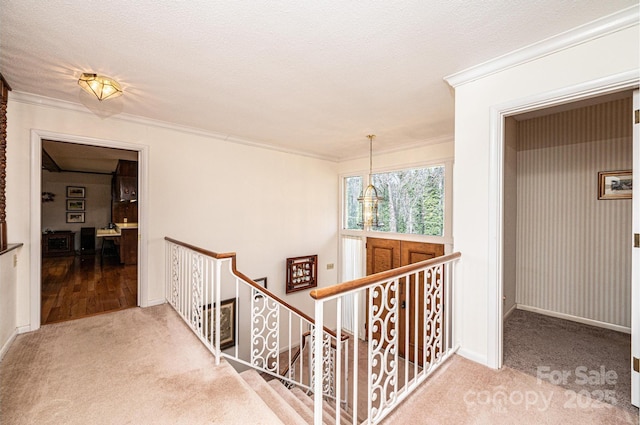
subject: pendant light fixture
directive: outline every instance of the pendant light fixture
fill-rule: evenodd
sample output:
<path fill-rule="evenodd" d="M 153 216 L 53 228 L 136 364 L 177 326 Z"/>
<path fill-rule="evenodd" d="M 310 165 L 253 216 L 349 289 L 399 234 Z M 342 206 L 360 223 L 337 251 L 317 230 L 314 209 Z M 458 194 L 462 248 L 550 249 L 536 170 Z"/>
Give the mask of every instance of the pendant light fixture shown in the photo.
<path fill-rule="evenodd" d="M 379 222 L 378 211 L 378 206 L 379 202 L 385 199 L 378 195 L 378 191 L 373 184 L 372 177 L 372 142 L 375 136 L 376 135 L 368 135 L 365 137 L 369 138 L 370 144 L 370 158 L 369 179 L 368 177 L 369 184 L 358 199 L 361 205 L 361 222 L 357 224 L 362 225 L 364 230 L 368 230 L 374 227 L 379 227 L 383 224 Z"/>
<path fill-rule="evenodd" d="M 122 90 L 119 84 L 112 78 L 92 73 L 83 73 L 78 81 L 79 86 L 88 93 L 95 95 L 99 101 L 114 98 L 123 94 Z"/>

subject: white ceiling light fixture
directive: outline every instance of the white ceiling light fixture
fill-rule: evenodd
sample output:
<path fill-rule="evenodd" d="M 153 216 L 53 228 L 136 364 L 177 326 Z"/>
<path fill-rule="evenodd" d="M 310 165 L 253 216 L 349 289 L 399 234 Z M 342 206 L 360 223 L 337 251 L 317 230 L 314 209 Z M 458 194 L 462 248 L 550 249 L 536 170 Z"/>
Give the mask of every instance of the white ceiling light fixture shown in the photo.
<path fill-rule="evenodd" d="M 95 95 L 99 101 L 114 98 L 123 94 L 122 90 L 118 82 L 111 78 L 93 73 L 83 73 L 78 81 L 79 86 L 88 93 Z"/>
<path fill-rule="evenodd" d="M 378 209 L 379 202 L 384 200 L 384 198 L 378 195 L 378 191 L 372 181 L 372 142 L 375 135 L 368 135 L 365 137 L 369 138 L 370 144 L 370 155 L 369 184 L 358 199 L 361 204 L 361 223 L 358 225 L 362 225 L 364 230 L 368 230 L 373 227 L 377 228 L 383 225 L 379 222 Z"/>

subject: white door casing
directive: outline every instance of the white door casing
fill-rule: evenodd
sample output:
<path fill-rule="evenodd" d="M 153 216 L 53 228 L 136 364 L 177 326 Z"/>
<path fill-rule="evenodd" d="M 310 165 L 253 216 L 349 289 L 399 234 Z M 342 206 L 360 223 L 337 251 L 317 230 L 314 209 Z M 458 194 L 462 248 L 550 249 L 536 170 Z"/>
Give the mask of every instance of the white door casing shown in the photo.
<path fill-rule="evenodd" d="M 486 365 L 497 369 L 502 367 L 503 357 L 503 313 L 502 309 L 503 287 L 503 192 L 505 136 L 505 118 L 509 116 L 626 90 L 637 89 L 640 81 L 637 71 L 626 72 L 537 95 L 511 101 L 491 108 L 490 129 L 489 205 L 489 240 L 488 295 L 487 352 Z M 633 286 L 638 288 L 634 293 L 634 305 L 632 302 L 632 322 L 637 324 L 632 330 L 632 338 L 638 341 L 636 355 L 640 354 L 640 286 L 637 282 L 640 278 L 640 265 L 636 274 L 632 274 Z M 634 221 L 640 220 L 640 206 L 636 209 L 634 204 Z M 639 150 L 634 144 L 634 169 L 638 160 Z M 635 232 L 640 231 L 640 222 L 634 225 Z M 638 200 L 639 196 L 634 196 L 634 203 Z M 636 251 L 634 259 L 640 255 Z M 634 126 L 634 135 L 638 127 Z M 640 264 L 640 260 L 633 261 Z"/>
<path fill-rule="evenodd" d="M 144 145 L 57 133 L 44 130 L 31 129 L 31 184 L 30 195 L 31 199 L 30 222 L 31 229 L 30 242 L 30 309 L 28 330 L 33 331 L 40 328 L 41 320 L 41 202 L 42 139 L 73 143 L 98 146 L 136 151 L 138 152 L 138 185 L 140 189 L 138 195 L 139 207 L 138 230 L 139 234 L 138 241 L 139 245 L 138 266 L 138 306 L 145 307 L 150 305 L 149 300 L 147 240 L 147 231 L 148 215 L 147 211 L 148 175 L 148 146 Z"/>
<path fill-rule="evenodd" d="M 631 286 L 632 298 L 631 313 L 632 317 L 631 324 L 631 355 L 632 359 L 631 370 L 631 401 L 633 405 L 640 407 L 640 373 L 637 366 L 640 361 L 640 246 L 635 246 L 636 242 L 640 245 L 640 210 L 640 188 L 637 183 L 633 185 L 632 198 L 632 261 Z M 637 180 L 640 173 L 640 90 L 635 90 L 633 94 L 633 172 Z"/>

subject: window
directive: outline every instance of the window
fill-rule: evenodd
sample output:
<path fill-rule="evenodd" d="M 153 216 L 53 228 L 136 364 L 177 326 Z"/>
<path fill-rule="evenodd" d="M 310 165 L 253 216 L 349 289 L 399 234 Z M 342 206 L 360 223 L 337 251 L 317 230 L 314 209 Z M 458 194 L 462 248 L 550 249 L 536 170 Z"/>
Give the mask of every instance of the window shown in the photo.
<path fill-rule="evenodd" d="M 444 192 L 445 169 L 443 165 L 422 168 L 402 170 L 372 175 L 373 184 L 378 190 L 379 195 L 385 199 L 379 206 L 380 227 L 372 230 L 383 232 L 411 234 L 434 236 L 444 236 Z M 360 229 L 360 206 L 357 199 L 362 190 L 362 177 L 345 177 L 345 229 Z"/>
<path fill-rule="evenodd" d="M 344 190 L 345 196 L 344 209 L 344 229 L 359 229 L 362 227 L 357 225 L 360 220 L 361 210 L 358 199 L 362 191 L 362 176 L 355 176 L 353 177 L 346 177 L 344 180 Z"/>

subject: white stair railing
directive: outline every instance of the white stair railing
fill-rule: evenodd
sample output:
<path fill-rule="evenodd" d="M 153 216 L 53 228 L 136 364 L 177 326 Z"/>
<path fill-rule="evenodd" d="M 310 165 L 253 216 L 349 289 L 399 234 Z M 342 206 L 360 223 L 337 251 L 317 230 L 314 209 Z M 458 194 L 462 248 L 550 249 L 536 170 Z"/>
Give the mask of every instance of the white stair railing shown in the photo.
<path fill-rule="evenodd" d="M 315 319 L 316 329 L 323 329 L 325 314 L 336 314 L 337 331 L 336 336 L 339 341 L 342 335 L 340 320 L 344 300 L 351 300 L 354 313 L 354 334 L 349 349 L 353 364 L 349 366 L 356 376 L 352 381 L 353 388 L 347 400 L 354 425 L 361 422 L 371 424 L 379 423 L 410 394 L 440 365 L 456 350 L 453 339 L 453 270 L 452 263 L 462 256 L 459 252 L 336 285 L 311 291 L 311 295 L 315 300 Z M 322 380 L 314 382 L 314 424 L 322 424 Z M 331 378 L 335 380 L 335 395 L 339 400 L 346 389 L 342 387 L 342 366 L 338 364 Z M 315 357 L 321 357 L 324 348 L 322 344 L 314 344 Z M 357 377 L 360 370 L 366 370 L 366 380 L 361 386 Z M 325 377 L 321 364 L 314 364 L 315 375 Z M 339 345 L 336 351 L 337 364 L 341 362 L 343 346 Z M 365 342 L 360 342 L 360 328 L 366 326 Z M 335 423 L 340 423 L 340 415 L 336 412 Z M 365 365 L 360 365 L 360 358 L 364 359 Z M 352 297 L 344 297 L 350 294 L 356 295 Z"/>
<path fill-rule="evenodd" d="M 237 363 L 276 377 L 288 385 L 295 385 L 310 393 L 313 389 L 315 357 L 301 355 L 306 336 L 315 337 L 315 324 L 313 319 L 280 299 L 235 269 L 235 253 L 218 254 L 166 237 L 166 299 L 215 357 L 217 365 L 223 356 Z M 335 333 L 321 326 L 325 348 L 320 354 L 322 370 L 322 398 L 335 401 L 336 366 L 341 366 L 341 362 L 336 360 L 336 351 L 345 353 L 346 336 L 336 337 Z M 341 375 L 346 388 L 349 373 Z M 347 392 L 342 395 L 345 402 Z"/>

